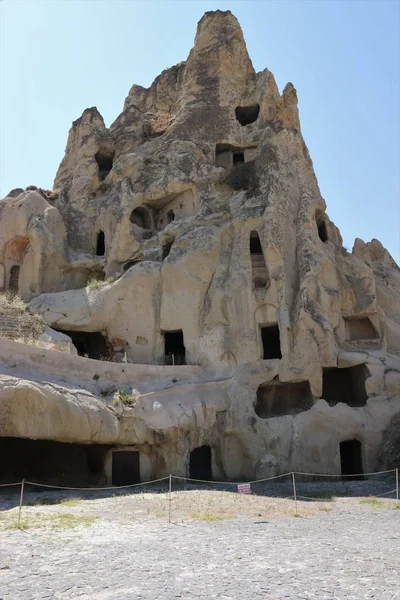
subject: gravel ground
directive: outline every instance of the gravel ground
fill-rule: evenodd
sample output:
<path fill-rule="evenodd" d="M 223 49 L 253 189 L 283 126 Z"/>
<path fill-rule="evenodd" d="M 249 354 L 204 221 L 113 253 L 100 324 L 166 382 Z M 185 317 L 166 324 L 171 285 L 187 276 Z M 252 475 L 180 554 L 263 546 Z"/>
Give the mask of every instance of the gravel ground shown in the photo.
<path fill-rule="evenodd" d="M 60 599 L 101 600 L 209 599 L 296 600 L 400 600 L 400 510 L 395 510 L 395 500 L 365 500 L 361 497 L 373 491 L 370 482 L 351 482 L 340 488 L 348 497 L 337 498 L 338 487 L 323 483 L 298 486 L 314 500 L 298 502 L 298 519 L 293 500 L 267 497 L 265 489 L 251 496 L 239 495 L 231 491 L 197 490 L 189 486 L 173 493 L 171 507 L 172 523 L 168 523 L 168 494 L 157 492 L 111 495 L 107 493 L 77 498 L 76 494 L 47 491 L 41 493 L 28 491 L 25 496 L 21 523 L 25 530 L 15 529 L 18 512 L 18 491 L 3 490 L 0 499 L 0 600 Z M 381 483 L 374 493 L 385 493 L 391 486 Z"/>

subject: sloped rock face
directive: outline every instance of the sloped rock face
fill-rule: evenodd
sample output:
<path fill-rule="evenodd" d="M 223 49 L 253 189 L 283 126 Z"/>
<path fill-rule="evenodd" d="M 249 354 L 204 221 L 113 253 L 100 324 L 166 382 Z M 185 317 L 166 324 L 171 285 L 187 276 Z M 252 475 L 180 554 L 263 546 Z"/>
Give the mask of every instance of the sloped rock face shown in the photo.
<path fill-rule="evenodd" d="M 109 361 L 141 364 L 144 382 L 130 381 L 131 387 L 157 394 L 155 402 L 123 412 L 106 442 L 133 446 L 146 454 L 146 473 L 152 476 L 172 470 L 187 475 L 190 450 L 205 444 L 212 448 L 212 473 L 219 477 L 250 477 L 269 469 L 279 473 L 293 468 L 340 473 L 340 442 L 354 438 L 362 442 L 364 468 L 370 470 L 386 465 L 380 448 L 382 433 L 400 410 L 400 379 L 385 372 L 400 373 L 400 270 L 377 239 L 367 243 L 356 240 L 352 254 L 343 249 L 340 233 L 329 218 L 300 129 L 295 88 L 288 83 L 281 95 L 270 71 L 254 72 L 237 19 L 228 11 L 204 14 L 187 61 L 164 71 L 148 89 L 133 85 L 118 118 L 108 130 L 96 108 L 87 109 L 71 128 L 64 157 L 57 173 L 52 194 L 37 190 L 14 190 L 0 205 L 0 285 L 9 288 L 12 268 L 18 267 L 20 293 L 51 327 L 69 333 L 80 354 L 92 356 L 97 334 L 103 335 Z M 156 384 L 155 372 L 145 366 L 184 362 L 200 366 L 207 383 L 189 382 L 177 392 Z M 65 441 L 74 438 L 67 417 L 63 423 L 70 434 L 61 437 L 59 428 L 38 429 L 21 435 Z M 107 278 L 105 282 L 83 287 L 92 276 Z M 100 389 L 90 390 L 104 405 Z"/>

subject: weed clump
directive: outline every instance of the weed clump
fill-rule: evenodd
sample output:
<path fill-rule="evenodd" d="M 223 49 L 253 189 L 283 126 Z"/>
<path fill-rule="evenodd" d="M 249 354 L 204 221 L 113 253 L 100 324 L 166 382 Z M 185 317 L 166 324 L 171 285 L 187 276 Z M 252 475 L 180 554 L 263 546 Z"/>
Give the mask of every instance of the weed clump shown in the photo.
<path fill-rule="evenodd" d="M 115 408 L 122 406 L 123 407 L 134 407 L 137 403 L 140 397 L 140 393 L 136 390 L 132 390 L 131 394 L 122 389 L 118 389 L 116 393 L 113 400 L 112 405 Z"/>

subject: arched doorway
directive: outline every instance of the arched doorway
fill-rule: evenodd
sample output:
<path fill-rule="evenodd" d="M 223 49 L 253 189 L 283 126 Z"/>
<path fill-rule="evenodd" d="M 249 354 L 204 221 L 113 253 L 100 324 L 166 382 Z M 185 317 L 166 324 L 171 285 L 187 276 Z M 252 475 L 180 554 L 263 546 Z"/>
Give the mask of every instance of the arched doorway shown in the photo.
<path fill-rule="evenodd" d="M 193 450 L 190 454 L 189 477 L 192 479 L 196 479 L 208 481 L 212 480 L 212 472 L 211 449 L 208 445 L 204 445 Z"/>
<path fill-rule="evenodd" d="M 363 471 L 362 450 L 362 445 L 360 441 L 355 439 L 347 440 L 340 443 L 341 472 L 345 480 L 354 479 L 365 479 L 362 475 Z"/>
<path fill-rule="evenodd" d="M 9 285 L 9 291 L 16 294 L 18 293 L 19 284 L 19 280 L 20 266 L 16 265 L 14 265 L 10 270 Z"/>

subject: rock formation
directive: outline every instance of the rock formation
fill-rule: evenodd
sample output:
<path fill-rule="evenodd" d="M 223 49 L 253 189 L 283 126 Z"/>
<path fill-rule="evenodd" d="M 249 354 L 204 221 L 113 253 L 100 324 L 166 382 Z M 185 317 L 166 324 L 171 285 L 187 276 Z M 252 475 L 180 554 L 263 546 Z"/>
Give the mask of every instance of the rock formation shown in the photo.
<path fill-rule="evenodd" d="M 0 287 L 18 292 L 34 314 L 42 315 L 49 337 L 52 329 L 70 336 L 78 355 L 72 354 L 64 338 L 45 349 L 3 339 L 0 343 L 0 442 L 13 456 L 2 478 L 28 476 L 50 480 L 123 483 L 174 474 L 233 479 L 263 477 L 293 470 L 335 474 L 377 470 L 400 462 L 400 446 L 384 442 L 396 438 L 400 412 L 400 270 L 380 242 L 356 240 L 351 254 L 343 248 L 340 233 L 327 214 L 300 127 L 295 87 L 289 83 L 280 95 L 271 71 L 254 72 L 238 21 L 230 12 L 207 12 L 199 23 L 194 45 L 187 60 L 163 72 L 148 89 L 132 86 L 121 114 L 108 130 L 96 108 L 87 109 L 72 126 L 52 193 L 34 187 L 14 190 L 0 203 Z M 42 457 L 42 468 L 24 462 L 27 454 Z M 56 468 L 61 461 L 66 466 L 63 478 Z"/>

